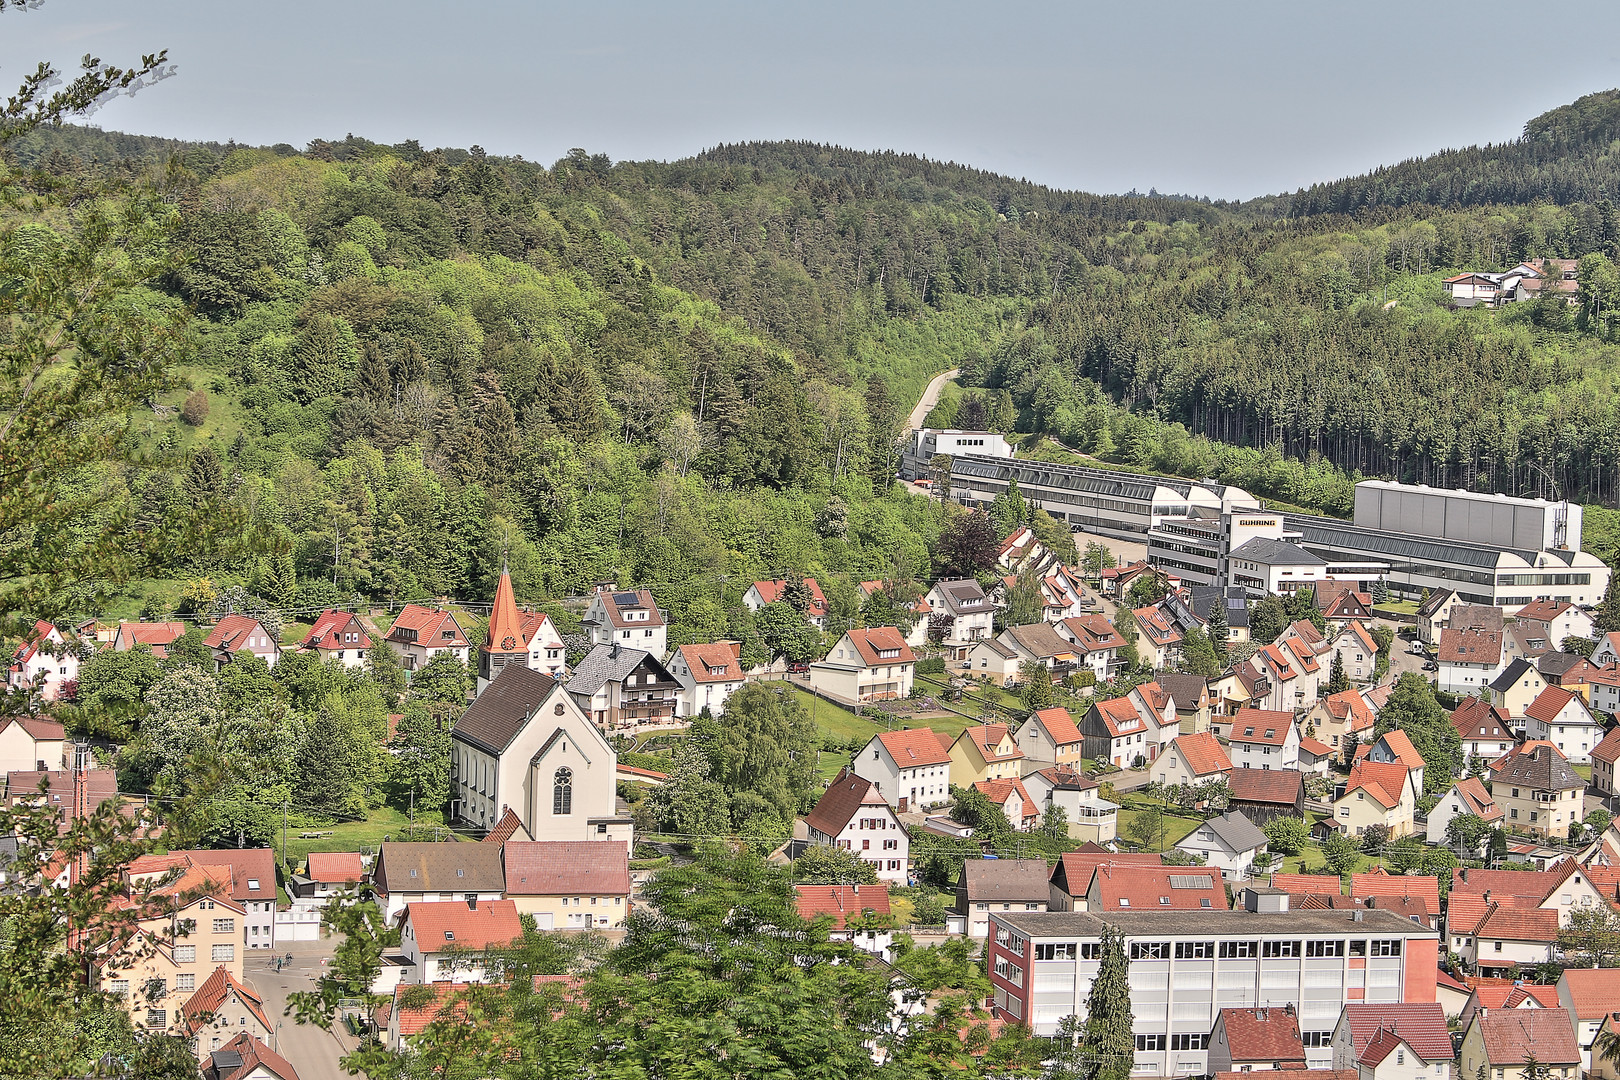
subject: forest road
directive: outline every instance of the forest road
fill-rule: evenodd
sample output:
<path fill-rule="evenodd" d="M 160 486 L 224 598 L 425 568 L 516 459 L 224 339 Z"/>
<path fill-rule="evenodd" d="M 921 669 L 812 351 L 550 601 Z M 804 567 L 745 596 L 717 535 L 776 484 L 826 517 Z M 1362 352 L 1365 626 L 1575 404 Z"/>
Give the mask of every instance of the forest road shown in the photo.
<path fill-rule="evenodd" d="M 937 402 L 945 383 L 959 374 L 959 369 L 951 369 L 936 376 L 931 380 L 918 403 L 908 417 L 906 431 L 910 432 L 921 428 L 924 420 Z"/>

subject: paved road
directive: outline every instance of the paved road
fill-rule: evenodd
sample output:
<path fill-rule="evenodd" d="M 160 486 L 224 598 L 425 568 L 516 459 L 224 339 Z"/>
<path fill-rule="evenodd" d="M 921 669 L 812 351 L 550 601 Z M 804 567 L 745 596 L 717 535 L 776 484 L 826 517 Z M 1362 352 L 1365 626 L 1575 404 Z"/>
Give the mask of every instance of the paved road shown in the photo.
<path fill-rule="evenodd" d="M 297 1024 L 292 1017 L 283 1015 L 288 995 L 294 992 L 312 990 L 339 942 L 334 938 L 323 941 L 291 943 L 281 946 L 272 954 L 250 952 L 245 963 L 245 974 L 253 986 L 263 997 L 266 1012 L 276 1027 L 274 1048 L 294 1066 L 301 1080 L 350 1080 L 350 1075 L 339 1065 L 339 1058 L 354 1048 L 356 1042 L 345 1034 L 340 1036 L 313 1026 Z M 293 954 L 293 964 L 279 973 L 273 970 L 270 962 L 273 956 L 283 956 Z"/>
<path fill-rule="evenodd" d="M 917 405 L 909 415 L 906 429 L 907 433 L 921 428 L 926 417 L 936 404 L 946 382 L 956 377 L 959 373 L 959 369 L 952 369 L 935 376 L 929 383 Z"/>

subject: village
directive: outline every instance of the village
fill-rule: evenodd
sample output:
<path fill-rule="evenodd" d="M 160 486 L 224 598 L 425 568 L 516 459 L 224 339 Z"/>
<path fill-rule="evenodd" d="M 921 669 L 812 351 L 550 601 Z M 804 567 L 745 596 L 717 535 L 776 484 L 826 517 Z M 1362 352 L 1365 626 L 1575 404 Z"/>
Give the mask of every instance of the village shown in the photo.
<path fill-rule="evenodd" d="M 411 674 L 449 657 L 474 675 L 472 696 L 449 732 L 450 807 L 435 835 L 340 848 L 330 832 L 301 830 L 297 858 L 273 847 L 160 850 L 123 867 L 130 904 L 162 901 L 97 962 L 94 985 L 125 1000 L 138 1026 L 187 1038 L 204 1066 L 240 1060 L 282 1080 L 335 1074 L 337 1053 L 368 1038 L 403 1049 L 468 985 L 497 977 L 476 955 L 532 932 L 623 934 L 650 875 L 706 838 L 670 833 L 639 812 L 648 792 L 678 780 L 644 764 L 697 721 L 725 726 L 728 701 L 751 685 L 802 701 L 846 737 L 816 754 L 823 788 L 770 859 L 811 868 L 817 849 L 843 854 L 839 870 L 796 873 L 799 911 L 883 964 L 895 959 L 896 942 L 969 941 L 994 989 L 978 1008 L 1046 1038 L 1083 1010 L 1106 927 L 1126 934 L 1139 1075 L 1174 1076 L 1280 1069 L 1302 1077 L 1517 1076 L 1531 1058 L 1551 1076 L 1610 1076 L 1616 1066 L 1593 1046 L 1620 1023 L 1620 952 L 1620 828 L 1611 824 L 1620 747 L 1620 633 L 1602 631 L 1595 605 L 1537 592 L 1516 605 L 1414 584 L 1414 568 L 1362 560 L 1337 567 L 1260 506 L 1230 505 L 1203 521 L 1223 552 L 1224 580 L 1155 557 L 1186 508 L 1159 506 L 1144 545 L 1097 533 L 1067 562 L 1022 524 L 1001 539 L 986 573 L 925 583 L 858 582 L 860 596 L 906 616 L 898 625 L 839 625 L 818 580 L 793 576 L 748 585 L 743 606 L 801 622 L 823 643 L 818 659 L 746 664 L 738 640 L 668 646 L 669 617 L 648 589 L 605 584 L 587 597 L 574 644 L 547 613 L 520 607 L 504 572 L 483 620 L 454 605 L 412 603 L 391 614 L 327 609 L 286 643 L 251 615 L 227 614 L 197 631 L 217 671 L 249 656 L 271 668 L 295 653 L 356 670 L 380 644 Z M 139 804 L 59 722 L 23 715 L 0 724 L 8 806 L 45 802 L 69 822 L 103 804 Z M 333 905 L 368 896 L 398 935 L 343 1035 L 312 1037 L 283 1016 L 294 963 L 313 980 L 333 945 Z M 14 658 L 8 680 L 43 702 L 73 696 L 81 665 L 99 651 L 168 653 L 191 628 L 183 620 L 62 628 L 44 622 Z M 1511 514 L 1559 515 L 1564 558 L 1580 547 L 1565 508 L 1521 499 Z M 79 864 L 59 859 L 26 888 L 70 886 Z M 897 1005 L 899 1025 L 928 1010 L 927 999 Z M 962 433 L 921 431 L 929 449 Z M 1583 583 L 1582 601 L 1606 592 L 1607 580 Z"/>

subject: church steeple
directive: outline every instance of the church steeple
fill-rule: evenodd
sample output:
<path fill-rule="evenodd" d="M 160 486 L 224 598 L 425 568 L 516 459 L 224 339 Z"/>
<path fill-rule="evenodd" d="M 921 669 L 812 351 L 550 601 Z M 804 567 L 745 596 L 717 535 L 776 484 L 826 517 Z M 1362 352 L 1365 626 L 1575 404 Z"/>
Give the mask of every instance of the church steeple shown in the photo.
<path fill-rule="evenodd" d="M 527 648 L 523 636 L 522 627 L 507 566 L 503 558 L 503 568 L 492 606 L 486 641 L 480 651 L 479 676 L 481 680 L 492 680 L 507 663 L 525 661 Z"/>

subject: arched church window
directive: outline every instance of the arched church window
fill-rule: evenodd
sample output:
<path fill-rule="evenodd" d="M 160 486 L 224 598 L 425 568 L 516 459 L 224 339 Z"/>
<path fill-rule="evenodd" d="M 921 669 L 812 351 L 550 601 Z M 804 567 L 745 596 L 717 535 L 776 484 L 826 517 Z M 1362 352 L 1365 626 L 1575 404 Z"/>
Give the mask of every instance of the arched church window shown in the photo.
<path fill-rule="evenodd" d="M 553 811 L 554 815 L 571 815 L 572 789 L 572 772 L 568 767 L 558 768 L 554 776 L 554 786 Z"/>

